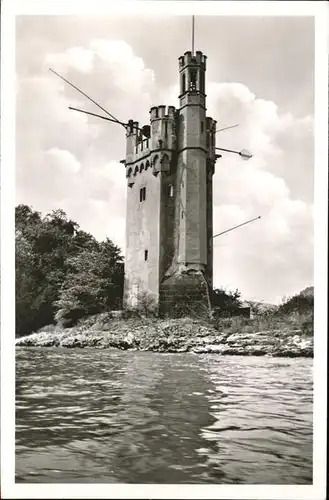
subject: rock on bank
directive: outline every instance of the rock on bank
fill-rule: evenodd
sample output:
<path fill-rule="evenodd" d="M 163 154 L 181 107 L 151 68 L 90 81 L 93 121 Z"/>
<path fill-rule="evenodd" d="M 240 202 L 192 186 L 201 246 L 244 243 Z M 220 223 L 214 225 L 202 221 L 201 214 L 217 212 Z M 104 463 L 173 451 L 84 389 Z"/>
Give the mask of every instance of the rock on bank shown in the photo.
<path fill-rule="evenodd" d="M 122 319 L 111 318 L 109 314 L 102 314 L 84 319 L 76 327 L 63 329 L 55 326 L 49 327 L 27 336 L 16 339 L 16 347 L 48 347 L 83 348 L 87 347 L 102 348 L 114 348 L 124 350 L 135 350 L 172 353 L 186 352 L 190 351 L 198 354 L 211 353 L 222 355 L 264 355 L 282 357 L 313 357 L 313 337 L 304 335 L 301 330 L 295 330 L 287 328 L 274 329 L 263 331 L 246 331 L 236 332 L 229 328 L 216 327 L 203 321 L 189 318 L 167 319 L 134 318 Z"/>

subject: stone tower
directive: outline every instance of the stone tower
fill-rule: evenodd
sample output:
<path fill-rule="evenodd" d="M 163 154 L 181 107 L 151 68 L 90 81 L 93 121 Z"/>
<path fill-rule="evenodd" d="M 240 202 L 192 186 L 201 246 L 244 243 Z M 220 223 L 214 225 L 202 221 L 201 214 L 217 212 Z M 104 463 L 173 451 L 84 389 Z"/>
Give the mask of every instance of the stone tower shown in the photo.
<path fill-rule="evenodd" d="M 204 315 L 209 313 L 211 304 L 213 250 L 212 245 L 212 179 L 216 159 L 215 142 L 216 121 L 206 116 L 206 101 L 205 86 L 206 56 L 198 50 L 195 55 L 188 51 L 179 58 L 180 91 L 179 98 L 179 108 L 162 106 L 152 107 L 150 111 L 150 124 L 140 128 L 138 123 L 130 119 L 127 130 L 127 142 L 125 163 L 127 183 L 126 247 L 124 304 L 127 309 L 142 307 L 153 308 L 165 315 L 192 314 Z"/>

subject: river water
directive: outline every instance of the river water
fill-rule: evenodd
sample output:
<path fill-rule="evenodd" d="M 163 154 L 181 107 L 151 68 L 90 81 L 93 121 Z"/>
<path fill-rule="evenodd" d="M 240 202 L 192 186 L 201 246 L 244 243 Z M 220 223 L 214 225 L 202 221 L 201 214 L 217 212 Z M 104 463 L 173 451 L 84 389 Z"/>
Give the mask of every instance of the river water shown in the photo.
<path fill-rule="evenodd" d="M 312 484 L 312 453 L 313 359 L 296 359 L 185 354 L 161 354 L 146 352 L 125 352 L 113 350 L 41 348 L 17 348 L 16 353 L 16 482 L 97 483 L 148 483 L 285 484 Z"/>

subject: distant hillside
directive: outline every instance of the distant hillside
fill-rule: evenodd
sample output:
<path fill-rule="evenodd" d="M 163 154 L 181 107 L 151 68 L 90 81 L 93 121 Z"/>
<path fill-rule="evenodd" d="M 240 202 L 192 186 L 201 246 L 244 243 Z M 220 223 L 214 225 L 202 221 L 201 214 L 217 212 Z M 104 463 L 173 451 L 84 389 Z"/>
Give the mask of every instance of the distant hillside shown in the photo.
<path fill-rule="evenodd" d="M 254 314 L 259 314 L 279 311 L 281 312 L 290 313 L 294 310 L 300 310 L 307 308 L 313 308 L 314 286 L 309 286 L 304 289 L 295 295 L 291 297 L 284 298 L 281 305 L 277 305 L 265 302 L 257 301 L 243 301 L 241 305 L 245 307 L 249 306 Z"/>
<path fill-rule="evenodd" d="M 241 305 L 243 307 L 250 307 L 252 311 L 260 313 L 267 311 L 273 310 L 277 308 L 277 306 L 273 304 L 264 302 L 256 301 L 243 301 Z"/>

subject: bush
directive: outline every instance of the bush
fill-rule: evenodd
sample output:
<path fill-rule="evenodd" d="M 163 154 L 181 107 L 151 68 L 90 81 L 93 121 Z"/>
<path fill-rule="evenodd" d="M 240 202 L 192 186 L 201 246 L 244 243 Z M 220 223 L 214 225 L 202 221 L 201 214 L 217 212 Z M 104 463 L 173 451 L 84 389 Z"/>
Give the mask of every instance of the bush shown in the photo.
<path fill-rule="evenodd" d="M 278 313 L 290 314 L 293 313 L 307 313 L 314 310 L 314 295 L 299 295 L 301 294 L 285 299 L 282 304 L 278 308 Z"/>
<path fill-rule="evenodd" d="M 214 308 L 219 308 L 224 311 L 240 307 L 242 303 L 241 300 L 241 294 L 238 290 L 232 291 L 225 290 L 223 287 L 218 289 L 214 289 L 212 295 L 212 303 Z"/>

